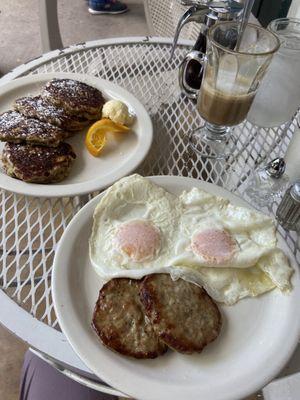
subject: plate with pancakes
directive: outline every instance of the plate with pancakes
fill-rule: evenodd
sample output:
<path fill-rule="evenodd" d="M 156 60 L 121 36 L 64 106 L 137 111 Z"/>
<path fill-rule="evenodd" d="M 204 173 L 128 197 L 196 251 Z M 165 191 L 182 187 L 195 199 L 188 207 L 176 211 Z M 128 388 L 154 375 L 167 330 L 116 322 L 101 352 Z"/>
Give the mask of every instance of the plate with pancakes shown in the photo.
<path fill-rule="evenodd" d="M 113 83 L 93 76 L 69 73 L 48 73 L 46 74 L 35 74 L 15 80 L 0 86 L 0 150 L 1 156 L 0 179 L 0 187 L 16 193 L 42 197 L 58 197 L 79 195 L 103 189 L 133 170 L 144 160 L 151 146 L 152 140 L 152 122 L 144 106 L 128 91 Z M 86 145 L 87 132 L 95 123 L 103 118 L 102 107 L 111 100 L 118 100 L 129 112 L 133 122 L 130 128 L 122 127 L 126 134 L 112 129 L 105 135 L 105 146 L 97 157 L 89 152 Z M 110 129 L 110 125 L 104 125 Z"/>
<path fill-rule="evenodd" d="M 273 219 L 252 209 L 245 201 L 222 188 L 212 184 L 190 178 L 170 176 L 142 177 L 135 174 L 121 179 L 83 207 L 68 226 L 61 239 L 54 260 L 52 280 L 52 291 L 56 313 L 61 329 L 80 358 L 100 378 L 113 387 L 131 397 L 146 400 L 165 398 L 172 400 L 182 399 L 239 400 L 257 391 L 273 379 L 289 360 L 299 340 L 300 322 L 298 307 L 300 296 L 299 271 L 295 258 L 282 238 L 277 232 Z"/>

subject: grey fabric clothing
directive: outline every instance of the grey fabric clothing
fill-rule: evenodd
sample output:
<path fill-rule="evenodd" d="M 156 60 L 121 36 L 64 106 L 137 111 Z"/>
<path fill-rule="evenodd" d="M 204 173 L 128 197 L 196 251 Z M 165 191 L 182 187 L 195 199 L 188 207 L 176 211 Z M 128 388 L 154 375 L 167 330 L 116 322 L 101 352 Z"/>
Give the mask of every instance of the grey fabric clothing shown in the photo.
<path fill-rule="evenodd" d="M 25 355 L 24 363 L 22 367 L 20 389 L 20 400 L 117 400 L 117 397 L 99 392 L 86 387 L 76 382 L 65 376 L 29 351 L 27 351 Z"/>

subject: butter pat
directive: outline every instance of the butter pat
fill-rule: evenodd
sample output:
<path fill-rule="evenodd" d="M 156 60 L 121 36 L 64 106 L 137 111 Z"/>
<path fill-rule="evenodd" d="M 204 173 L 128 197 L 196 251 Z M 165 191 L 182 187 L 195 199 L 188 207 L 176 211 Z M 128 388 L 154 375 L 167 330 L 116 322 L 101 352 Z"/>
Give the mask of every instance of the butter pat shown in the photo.
<path fill-rule="evenodd" d="M 114 122 L 118 124 L 129 126 L 133 123 L 134 117 L 134 116 L 130 114 L 127 105 L 125 104 L 119 100 L 110 100 L 104 104 L 102 111 L 102 118 L 108 118 Z"/>

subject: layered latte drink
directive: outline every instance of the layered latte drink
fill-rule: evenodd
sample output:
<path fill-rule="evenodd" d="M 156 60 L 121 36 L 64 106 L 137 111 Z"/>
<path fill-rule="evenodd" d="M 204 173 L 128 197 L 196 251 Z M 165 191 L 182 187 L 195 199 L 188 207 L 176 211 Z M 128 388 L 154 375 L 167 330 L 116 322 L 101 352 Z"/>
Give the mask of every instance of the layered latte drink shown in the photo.
<path fill-rule="evenodd" d="M 228 126 L 233 126 L 242 122 L 246 117 L 255 96 L 255 92 L 245 93 L 244 85 L 236 85 L 232 92 L 228 92 L 225 90 L 215 89 L 213 82 L 207 79 L 203 82 L 198 100 L 197 107 L 200 114 L 205 120 L 215 125 Z"/>
<path fill-rule="evenodd" d="M 209 28 L 207 35 L 208 39 L 207 53 L 199 59 L 204 69 L 203 78 L 197 101 L 197 109 L 205 123 L 192 131 L 189 137 L 189 142 L 191 146 L 199 155 L 214 159 L 224 159 L 234 156 L 234 152 L 237 148 L 237 141 L 233 132 L 230 128 L 241 123 L 247 116 L 261 81 L 270 63 L 274 53 L 278 50 L 280 43 L 276 35 L 256 25 L 246 24 L 240 37 L 240 26 L 238 21 L 224 21 L 216 24 Z"/>

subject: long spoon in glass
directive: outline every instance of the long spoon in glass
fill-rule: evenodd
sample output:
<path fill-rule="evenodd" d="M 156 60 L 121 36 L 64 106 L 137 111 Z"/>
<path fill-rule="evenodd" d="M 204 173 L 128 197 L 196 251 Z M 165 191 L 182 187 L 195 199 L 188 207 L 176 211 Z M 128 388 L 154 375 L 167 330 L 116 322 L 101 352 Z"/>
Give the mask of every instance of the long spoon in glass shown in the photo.
<path fill-rule="evenodd" d="M 238 35 L 236 46 L 235 50 L 238 51 L 241 44 L 244 31 L 249 19 L 251 13 L 252 7 L 253 9 L 254 0 L 246 0 L 244 4 L 244 5 L 241 22 L 239 26 Z"/>

